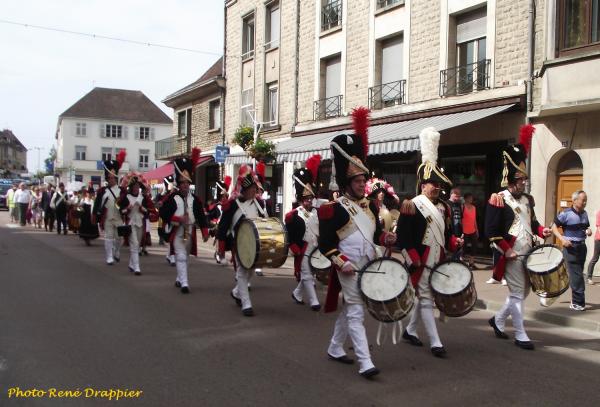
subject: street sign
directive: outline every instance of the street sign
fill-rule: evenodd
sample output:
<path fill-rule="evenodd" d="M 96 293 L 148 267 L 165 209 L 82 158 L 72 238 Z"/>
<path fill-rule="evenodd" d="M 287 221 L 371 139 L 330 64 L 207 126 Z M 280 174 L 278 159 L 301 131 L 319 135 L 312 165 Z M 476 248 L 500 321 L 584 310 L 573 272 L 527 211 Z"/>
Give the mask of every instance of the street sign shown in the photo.
<path fill-rule="evenodd" d="M 104 162 L 101 160 L 97 160 L 96 163 L 97 170 L 103 170 L 104 168 Z"/>
<path fill-rule="evenodd" d="M 224 164 L 225 162 L 226 157 L 229 155 L 230 151 L 230 147 L 228 146 L 223 146 L 220 145 L 216 146 L 214 158 L 215 158 L 215 162 L 219 164 Z"/>

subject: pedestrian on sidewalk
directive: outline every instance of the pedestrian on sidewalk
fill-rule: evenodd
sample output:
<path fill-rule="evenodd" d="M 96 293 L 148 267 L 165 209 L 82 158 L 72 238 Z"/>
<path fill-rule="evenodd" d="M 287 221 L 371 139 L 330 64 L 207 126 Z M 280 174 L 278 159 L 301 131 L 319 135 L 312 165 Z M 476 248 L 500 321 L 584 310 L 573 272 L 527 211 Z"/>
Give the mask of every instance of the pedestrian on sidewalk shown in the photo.
<path fill-rule="evenodd" d="M 599 259 L 600 255 L 600 210 L 598 210 L 595 217 L 596 221 L 595 226 L 596 224 L 596 231 L 594 239 L 594 249 L 593 256 L 588 266 L 587 277 L 587 281 L 589 285 L 594 285 L 593 276 L 594 268 Z"/>
<path fill-rule="evenodd" d="M 478 243 L 479 233 L 477 223 L 477 213 L 475 205 L 473 205 L 473 193 L 466 193 L 464 196 L 464 204 L 462 216 L 462 227 L 464 235 L 464 255 L 470 267 L 474 269 L 474 257 L 476 253 Z"/>
<path fill-rule="evenodd" d="M 18 207 L 15 201 L 14 197 L 17 190 L 17 186 L 16 184 L 12 184 L 11 189 L 9 189 L 6 195 L 7 204 L 9 209 L 11 223 L 13 223 L 17 222 L 18 218 Z"/>
<path fill-rule="evenodd" d="M 18 212 L 19 220 L 21 226 L 26 226 L 26 218 L 30 203 L 31 199 L 31 191 L 26 187 L 25 183 L 20 183 L 19 188 L 14 195 L 14 201 L 18 208 Z"/>
<path fill-rule="evenodd" d="M 584 268 L 587 252 L 587 247 L 585 243 L 586 237 L 592 234 L 587 213 L 585 210 L 587 203 L 587 194 L 582 190 L 577 190 L 572 195 L 572 207 L 564 210 L 556 216 L 552 230 L 555 236 L 563 244 L 563 253 L 566 263 L 569 276 L 569 282 L 572 293 L 572 299 L 570 308 L 576 311 L 585 311 L 585 287 Z M 564 230 L 562 236 L 558 228 L 560 227 Z"/>
<path fill-rule="evenodd" d="M 450 207 L 451 215 L 451 223 L 452 227 L 451 230 L 453 235 L 459 238 L 463 236 L 463 216 L 464 206 L 461 192 L 460 188 L 456 187 L 451 189 L 450 199 L 449 199 L 448 203 Z"/>
<path fill-rule="evenodd" d="M 39 187 L 34 187 L 33 195 L 30 204 L 30 208 L 32 215 L 34 227 L 41 228 L 42 219 L 43 211 L 41 205 L 42 193 Z"/>

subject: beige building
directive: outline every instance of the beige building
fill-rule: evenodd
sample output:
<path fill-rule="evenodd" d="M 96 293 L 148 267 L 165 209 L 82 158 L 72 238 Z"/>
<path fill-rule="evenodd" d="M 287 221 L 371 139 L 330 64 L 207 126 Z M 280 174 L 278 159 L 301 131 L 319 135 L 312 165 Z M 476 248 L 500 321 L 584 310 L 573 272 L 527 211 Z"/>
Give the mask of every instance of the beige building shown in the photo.
<path fill-rule="evenodd" d="M 423 127 L 434 126 L 442 133 L 440 155 L 442 165 L 464 192 L 473 192 L 481 205 L 487 195 L 499 187 L 501 166 L 499 149 L 517 137 L 519 125 L 526 121 L 525 107 L 530 66 L 528 62 L 528 3 L 521 0 L 336 0 L 277 1 L 240 0 L 226 2 L 225 73 L 227 88 L 225 137 L 230 140 L 239 125 L 250 122 L 253 117 L 264 124 L 261 134 L 277 141 L 278 160 L 272 167 L 273 194 L 284 212 L 292 207 L 291 175 L 293 165 L 317 153 L 329 159 L 329 141 L 336 135 L 351 130 L 349 115 L 354 107 L 367 106 L 372 109 L 372 126 L 370 130 L 370 166 L 376 174 L 389 180 L 401 195 L 413 195 L 419 147 L 418 134 Z M 249 160 L 245 156 L 234 152 L 228 159 L 227 172 L 235 172 L 235 165 Z M 329 178 L 327 159 L 320 174 L 320 181 L 326 188 Z"/>
<path fill-rule="evenodd" d="M 27 149 L 14 134 L 11 130 L 5 129 L 0 131 L 0 177 L 7 178 L 20 178 L 22 174 L 27 174 L 27 156 L 26 158 Z"/>
<path fill-rule="evenodd" d="M 156 142 L 156 159 L 170 160 L 176 157 L 191 154 L 192 148 L 197 147 L 201 149 L 204 159 L 196 174 L 196 184 L 204 187 L 196 191 L 203 201 L 211 195 L 210 190 L 219 178 L 219 167 L 214 162 L 215 146 L 224 144 L 223 113 L 223 105 L 225 85 L 223 75 L 223 58 L 219 58 L 199 79 L 166 97 L 162 102 L 174 110 L 172 137 Z M 163 177 L 157 176 L 160 182 Z"/>
<path fill-rule="evenodd" d="M 547 224 L 551 223 L 558 211 L 571 205 L 571 193 L 582 188 L 588 193 L 588 214 L 593 224 L 596 211 L 600 209 L 600 191 L 597 187 L 600 176 L 600 166 L 598 162 L 600 155 L 600 82 L 597 78 L 600 67 L 600 19 L 596 2 L 561 0 L 546 0 L 537 2 L 536 22 L 535 85 L 532 111 L 527 113 L 537 129 L 533 143 L 531 161 L 531 191 L 536 201 L 538 218 Z M 593 251 L 593 241 L 588 239 L 589 260 Z"/>

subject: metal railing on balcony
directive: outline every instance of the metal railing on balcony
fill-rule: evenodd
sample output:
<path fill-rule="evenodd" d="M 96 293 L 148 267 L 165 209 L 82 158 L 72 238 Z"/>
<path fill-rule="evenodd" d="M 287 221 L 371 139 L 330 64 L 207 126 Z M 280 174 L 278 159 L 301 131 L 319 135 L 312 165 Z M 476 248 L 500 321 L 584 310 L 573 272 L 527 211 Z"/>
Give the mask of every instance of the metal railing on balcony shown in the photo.
<path fill-rule="evenodd" d="M 369 101 L 370 109 L 377 110 L 392 106 L 404 104 L 406 103 L 405 96 L 406 80 L 400 80 L 376 86 L 369 88 Z"/>
<path fill-rule="evenodd" d="M 377 0 L 377 9 L 381 9 L 392 5 L 399 4 L 404 4 L 405 2 L 405 0 Z"/>
<path fill-rule="evenodd" d="M 321 13 L 321 30 L 325 31 L 338 26 L 341 26 L 342 22 L 342 0 L 329 0 L 322 6 Z"/>
<path fill-rule="evenodd" d="M 181 137 L 177 136 L 161 140 L 155 142 L 155 159 L 167 159 L 172 158 L 176 156 L 187 154 L 189 153 L 188 148 L 188 137 Z"/>
<path fill-rule="evenodd" d="M 440 71 L 440 97 L 452 96 L 470 93 L 477 90 L 489 89 L 491 59 L 485 59 L 477 62 Z"/>
<path fill-rule="evenodd" d="M 337 96 L 331 97 L 324 99 L 318 100 L 314 102 L 314 120 L 322 120 L 341 116 L 342 112 L 342 103 L 343 95 L 339 95 Z"/>

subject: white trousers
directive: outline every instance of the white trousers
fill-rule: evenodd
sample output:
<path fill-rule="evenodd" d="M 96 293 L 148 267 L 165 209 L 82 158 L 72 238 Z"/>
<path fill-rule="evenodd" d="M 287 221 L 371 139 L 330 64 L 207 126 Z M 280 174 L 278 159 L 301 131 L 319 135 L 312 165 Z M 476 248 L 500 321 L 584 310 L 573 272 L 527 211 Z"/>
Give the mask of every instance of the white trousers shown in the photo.
<path fill-rule="evenodd" d="M 182 287 L 188 287 L 188 254 L 191 247 L 191 236 L 186 240 L 183 239 L 183 229 L 178 228 L 177 233 L 173 241 L 173 245 L 175 253 L 174 255 L 177 274 L 176 281 L 180 283 Z"/>
<path fill-rule="evenodd" d="M 304 255 L 301 265 L 301 279 L 297 286 L 293 292 L 294 296 L 301 301 L 303 300 L 303 289 L 307 296 L 310 306 L 319 305 L 319 301 L 316 293 L 315 286 L 315 281 L 308 262 L 309 257 Z"/>
<path fill-rule="evenodd" d="M 247 269 L 238 264 L 237 263 L 236 272 L 236 286 L 233 288 L 232 292 L 235 297 L 240 299 L 242 303 L 242 309 L 252 308 L 252 304 L 251 302 L 248 288 L 250 279 L 254 274 L 254 269 Z"/>
<path fill-rule="evenodd" d="M 120 259 L 120 255 L 121 239 L 118 235 L 117 230 L 117 226 L 123 225 L 120 220 L 106 220 L 104 224 L 104 233 L 105 239 L 104 243 L 105 251 L 106 262 L 113 262 L 117 259 Z"/>
<path fill-rule="evenodd" d="M 422 321 L 430 343 L 430 347 L 441 347 L 443 346 L 439 337 L 435 321 L 433 310 L 433 303 L 430 299 L 424 298 L 415 299 L 415 305 L 412 312 L 409 323 L 406 328 L 406 330 L 410 335 L 417 336 L 417 326 L 420 318 Z"/>
<path fill-rule="evenodd" d="M 364 325 L 364 309 L 363 305 L 357 304 L 349 304 L 345 303 L 342 307 L 335 324 L 334 332 L 329 345 L 328 352 L 330 355 L 337 358 L 345 355 L 344 344 L 348 336 L 350 336 L 359 364 L 359 374 L 374 367 L 370 354 L 368 342 Z"/>
<path fill-rule="evenodd" d="M 140 242 L 142 239 L 144 231 L 144 227 L 132 225 L 132 232 L 129 238 L 130 257 L 129 262 L 129 267 L 136 272 L 140 272 L 139 255 Z"/>

